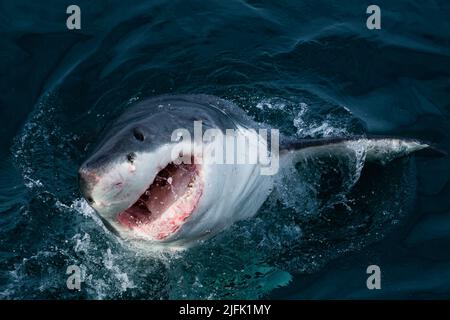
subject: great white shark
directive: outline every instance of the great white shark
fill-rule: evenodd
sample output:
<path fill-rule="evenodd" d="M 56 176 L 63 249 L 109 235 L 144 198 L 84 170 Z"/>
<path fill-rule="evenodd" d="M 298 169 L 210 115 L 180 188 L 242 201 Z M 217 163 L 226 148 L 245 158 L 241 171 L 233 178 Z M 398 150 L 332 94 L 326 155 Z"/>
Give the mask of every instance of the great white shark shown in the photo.
<path fill-rule="evenodd" d="M 174 139 L 174 132 L 181 129 L 194 137 L 195 131 L 193 123 L 201 121 L 203 128 L 219 130 L 224 133 L 231 129 L 238 136 L 251 136 L 261 125 L 255 122 L 240 108 L 231 102 L 211 95 L 167 95 L 144 100 L 128 108 L 111 126 L 92 154 L 79 168 L 80 189 L 84 197 L 109 229 L 122 238 L 163 246 L 186 247 L 212 236 L 225 229 L 236 221 L 254 216 L 272 191 L 276 174 L 283 174 L 284 170 L 308 155 L 324 153 L 329 154 L 351 150 L 356 145 L 363 149 L 365 160 L 383 163 L 418 151 L 439 154 L 431 145 L 418 140 L 387 137 L 345 137 L 295 140 L 283 136 L 280 143 L 267 139 L 259 139 L 243 152 L 252 153 L 263 150 L 272 156 L 279 155 L 279 172 L 274 175 L 262 174 L 261 169 L 268 166 L 259 162 L 237 163 L 219 163 L 210 158 L 217 155 L 213 152 L 203 152 L 216 148 L 219 138 L 193 142 L 204 151 L 200 153 L 194 148 L 186 148 L 186 139 Z M 183 159 L 188 161 L 182 161 L 174 155 L 174 150 L 182 150 Z"/>

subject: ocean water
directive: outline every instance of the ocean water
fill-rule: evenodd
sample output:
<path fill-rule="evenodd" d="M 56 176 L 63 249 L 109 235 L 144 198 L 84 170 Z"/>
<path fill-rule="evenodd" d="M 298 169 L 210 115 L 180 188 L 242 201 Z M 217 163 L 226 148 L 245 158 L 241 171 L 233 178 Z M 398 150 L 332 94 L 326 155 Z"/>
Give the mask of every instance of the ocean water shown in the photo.
<path fill-rule="evenodd" d="M 302 137 L 346 136 L 367 133 L 421 138 L 450 152 L 450 4 L 446 1 L 376 1 L 381 10 L 381 30 L 366 29 L 366 9 L 371 1 L 266 1 L 258 0 L 164 1 L 1 1 L 0 6 L 0 299 L 251 299 L 411 298 L 415 299 L 450 298 L 450 158 L 410 158 L 396 160 L 385 166 L 371 165 L 360 158 L 309 161 L 298 165 L 298 175 L 281 180 L 256 217 L 240 222 L 194 249 L 174 252 L 136 250 L 107 231 L 80 195 L 77 185 L 77 169 L 95 145 L 104 128 L 134 102 L 159 94 L 208 93 L 233 101 L 257 121 L 279 128 L 286 135 Z M 382 271 L 381 290 L 366 289 L 366 267 L 376 263 Z M 66 7 L 72 3 L 81 7 L 81 30 L 66 29 Z M 80 291 L 68 290 L 66 268 L 76 264 L 84 272 Z"/>

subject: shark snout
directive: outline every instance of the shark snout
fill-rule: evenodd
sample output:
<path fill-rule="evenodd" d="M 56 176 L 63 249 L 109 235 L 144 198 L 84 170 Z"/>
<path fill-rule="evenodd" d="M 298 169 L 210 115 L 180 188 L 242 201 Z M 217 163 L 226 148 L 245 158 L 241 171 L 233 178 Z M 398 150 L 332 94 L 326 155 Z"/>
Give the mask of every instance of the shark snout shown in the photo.
<path fill-rule="evenodd" d="M 87 167 L 83 166 L 79 169 L 78 174 L 79 187 L 81 192 L 85 198 L 90 204 L 94 203 L 94 200 L 92 196 L 92 191 L 95 185 L 100 179 L 100 177 L 96 174 L 95 170 L 88 169 Z"/>

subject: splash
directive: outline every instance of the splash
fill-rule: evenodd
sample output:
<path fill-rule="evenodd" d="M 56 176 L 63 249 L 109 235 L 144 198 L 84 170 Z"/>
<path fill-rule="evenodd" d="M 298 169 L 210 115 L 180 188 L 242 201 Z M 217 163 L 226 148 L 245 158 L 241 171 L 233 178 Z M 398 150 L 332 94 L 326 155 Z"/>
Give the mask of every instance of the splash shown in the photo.
<path fill-rule="evenodd" d="M 21 249 L 17 251 L 9 266 L 7 284 L 2 285 L 2 297 L 38 298 L 43 297 L 107 299 L 112 298 L 182 299 L 189 298 L 219 299 L 228 298 L 245 298 L 254 299 L 268 297 L 275 289 L 288 285 L 295 274 L 315 272 L 329 261 L 347 252 L 354 251 L 382 238 L 407 210 L 408 196 L 393 190 L 407 190 L 411 180 L 408 169 L 397 162 L 388 168 L 385 175 L 376 174 L 377 180 L 372 181 L 374 169 L 366 166 L 364 148 L 357 144 L 349 146 L 347 155 L 332 159 L 307 159 L 278 181 L 276 189 L 255 218 L 239 222 L 224 232 L 196 247 L 186 250 L 170 250 L 121 240 L 108 230 L 94 211 L 78 193 L 76 173 L 79 165 L 86 155 L 86 145 L 91 142 L 84 131 L 93 132 L 87 129 L 105 125 L 108 118 L 98 104 L 81 115 L 83 128 L 74 127 L 72 120 L 64 117 L 67 101 L 56 92 L 43 96 L 25 125 L 12 150 L 27 191 L 21 211 L 23 215 L 12 228 L 11 234 L 21 232 Z M 250 102 L 243 105 L 251 116 L 268 124 L 281 125 L 283 130 L 304 137 L 338 136 L 358 132 L 351 115 L 345 108 L 317 106 L 300 98 L 247 97 Z M 79 265 L 83 271 L 82 292 L 70 292 L 65 286 L 67 265 Z M 391 185 L 380 193 L 378 179 Z M 126 100 L 131 104 L 140 94 Z"/>

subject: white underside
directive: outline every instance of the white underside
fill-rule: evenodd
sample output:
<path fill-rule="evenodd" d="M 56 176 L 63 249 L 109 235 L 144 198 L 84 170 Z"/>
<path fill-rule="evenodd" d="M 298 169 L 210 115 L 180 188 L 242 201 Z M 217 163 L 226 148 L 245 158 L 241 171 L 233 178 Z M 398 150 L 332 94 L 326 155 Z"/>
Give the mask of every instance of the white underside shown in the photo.
<path fill-rule="evenodd" d="M 251 217 L 255 215 L 270 193 L 273 187 L 273 177 L 261 175 L 260 164 L 216 164 L 212 161 L 205 161 L 201 166 L 203 181 L 203 192 L 196 208 L 180 229 L 172 235 L 164 239 L 164 243 L 182 247 L 218 233 L 237 221 Z M 146 189 L 159 171 L 172 161 L 172 152 L 173 145 L 164 145 L 154 152 L 138 154 L 133 168 L 125 163 L 114 167 L 106 176 L 104 183 L 100 184 L 95 191 L 95 199 L 104 199 L 105 207 L 99 204 L 94 208 L 106 219 L 127 239 L 134 236 L 117 223 L 115 215 L 137 200 Z M 366 160 L 373 161 L 387 162 L 393 159 L 427 147 L 428 146 L 417 142 L 408 142 L 398 139 L 359 139 L 293 151 L 285 155 L 281 160 L 281 166 L 287 166 L 291 165 L 305 156 L 318 152 L 333 152 L 344 149 L 354 152 L 362 152 Z M 118 176 L 123 177 L 127 192 L 119 194 L 110 191 L 111 185 Z M 259 140 L 258 144 L 250 146 L 246 152 L 257 152 L 257 147 L 267 147 L 263 141 Z M 208 148 L 214 147 L 213 143 L 203 145 L 204 154 L 208 154 Z M 240 127 L 241 133 L 245 130 Z M 199 158 L 203 155 L 194 155 Z"/>

